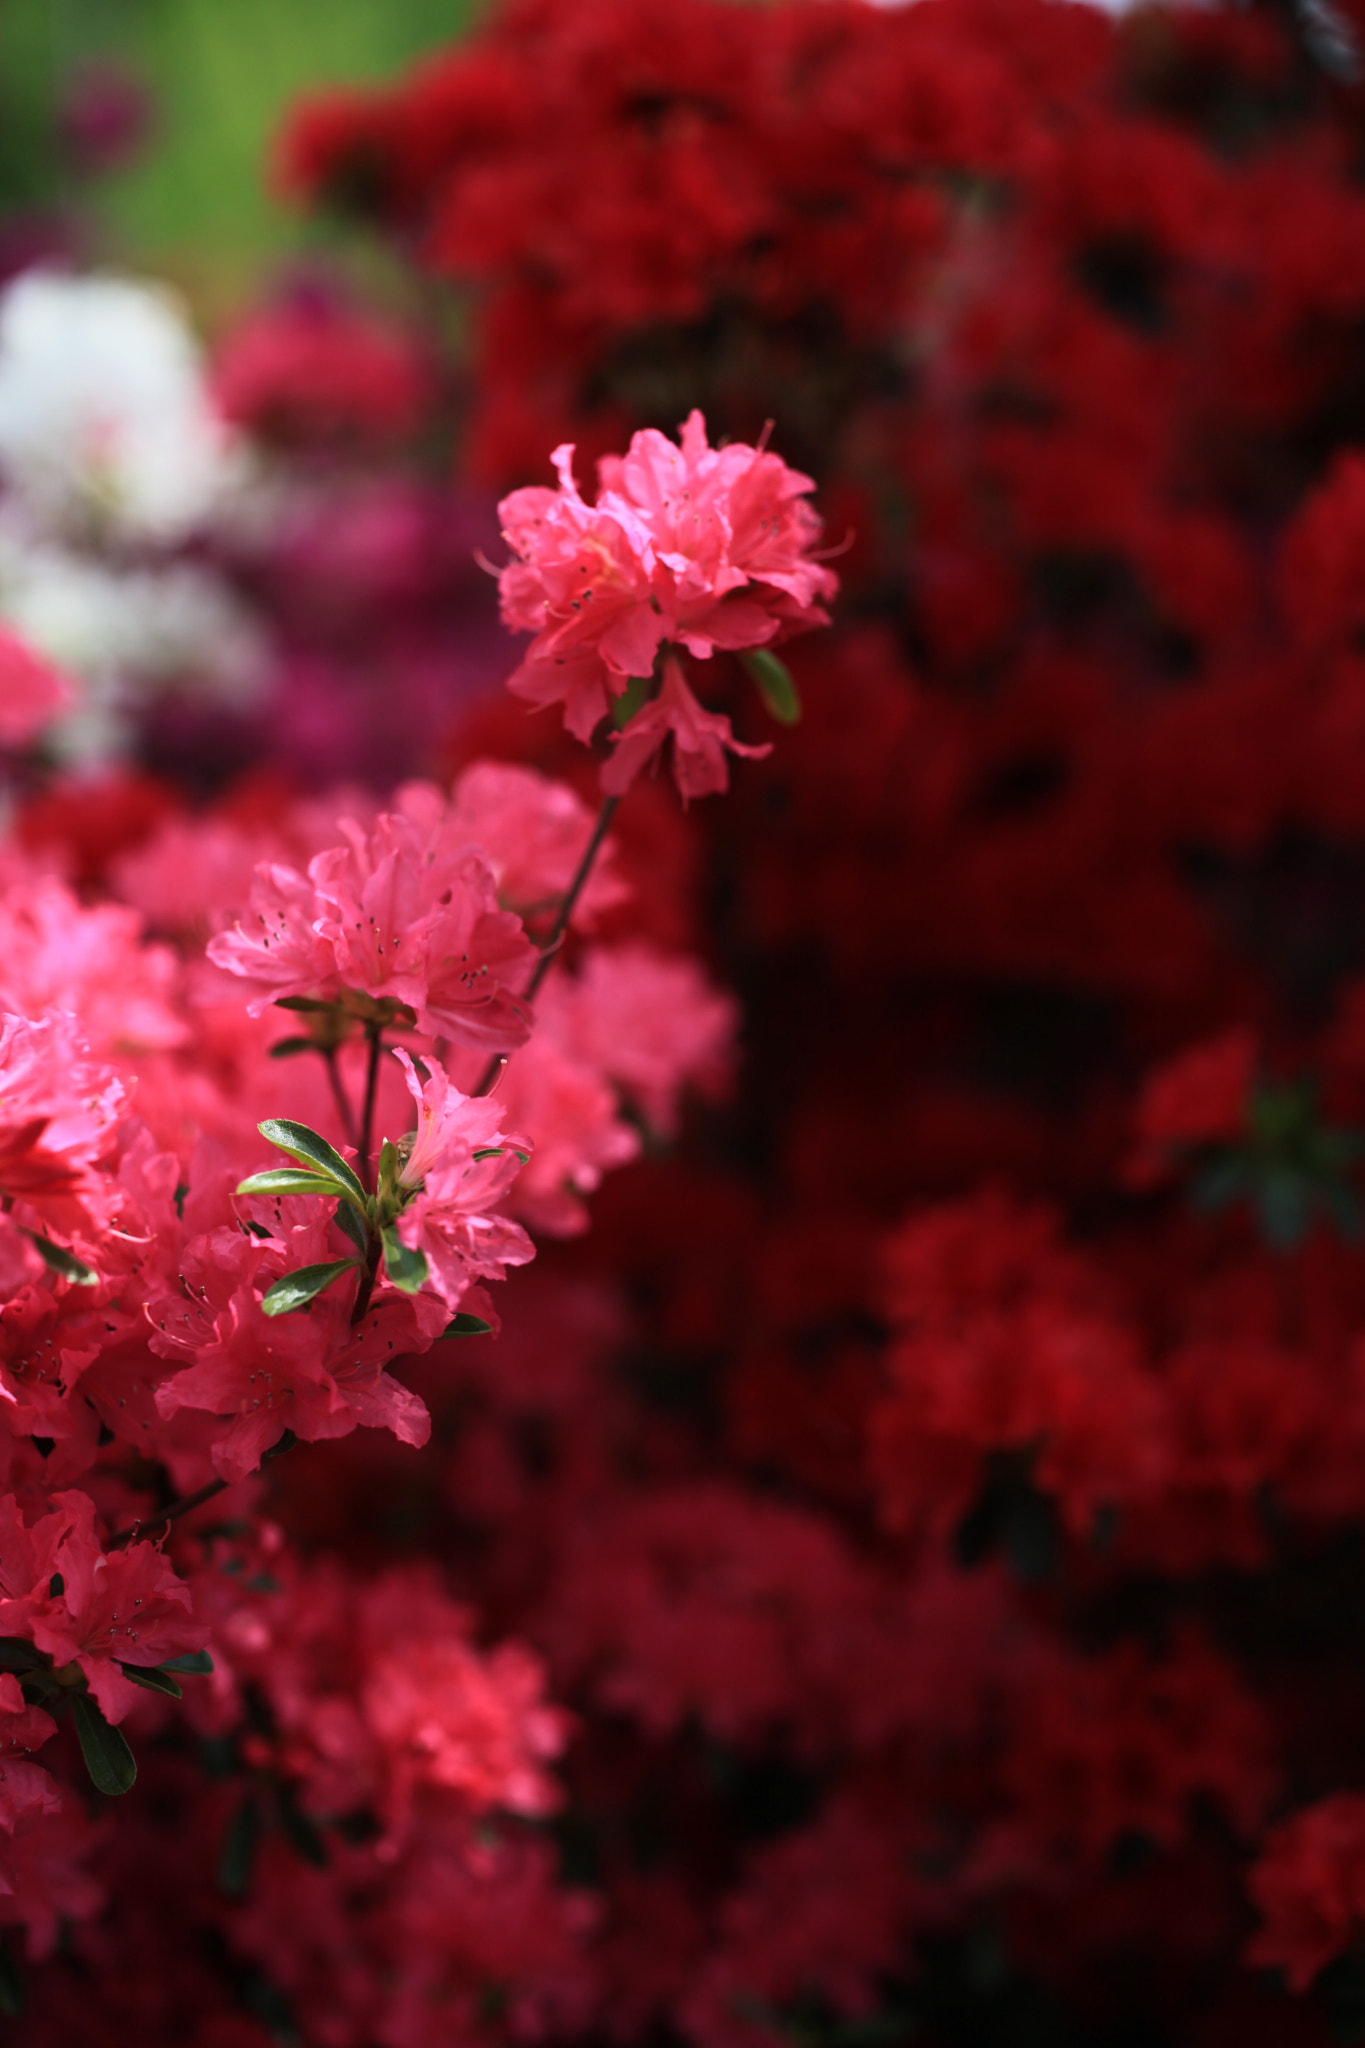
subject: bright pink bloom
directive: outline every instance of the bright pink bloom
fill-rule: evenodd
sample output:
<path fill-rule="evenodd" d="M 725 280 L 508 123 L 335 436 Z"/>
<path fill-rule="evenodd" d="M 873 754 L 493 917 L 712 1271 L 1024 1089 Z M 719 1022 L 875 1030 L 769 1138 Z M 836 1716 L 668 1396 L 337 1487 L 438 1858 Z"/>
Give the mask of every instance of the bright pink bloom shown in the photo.
<path fill-rule="evenodd" d="M 24 745 L 72 702 L 74 694 L 72 684 L 9 629 L 0 625 L 0 746 L 15 747 Z"/>
<path fill-rule="evenodd" d="M 24 1230 L 66 1236 L 108 1216 L 110 1190 L 95 1166 L 109 1153 L 115 1128 L 126 1112 L 124 1089 L 109 1070 L 92 1062 L 74 1016 L 57 1011 L 38 1021 L 14 1016 L 0 1017 L 0 1195 L 7 1198 L 6 1212 L 0 1219 L 0 1292 L 8 1292 L 40 1270 Z"/>
<path fill-rule="evenodd" d="M 209 959 L 264 989 L 249 1006 L 254 1016 L 288 994 L 336 1001 L 349 992 L 393 1000 L 414 1010 L 419 1030 L 469 1045 L 500 1048 L 519 1044 L 530 1024 L 518 995 L 536 956 L 517 918 L 499 908 L 495 878 L 485 858 L 452 825 L 438 791 L 414 784 L 399 794 L 399 810 L 380 817 L 369 832 L 353 820 L 340 823 L 348 844 L 315 856 L 305 874 L 277 862 L 258 867 L 249 916 L 209 942 Z"/>
<path fill-rule="evenodd" d="M 411 1150 L 400 1173 L 400 1186 L 417 1191 L 397 1223 L 403 1244 L 426 1255 L 432 1282 L 452 1314 L 476 1281 L 503 1278 L 507 1266 L 528 1263 L 535 1250 L 523 1229 L 497 1210 L 516 1176 L 527 1141 L 507 1135 L 503 1127 L 505 1104 L 490 1097 L 465 1097 L 441 1069 L 431 1070 L 423 1083 L 405 1052 L 398 1050 L 417 1109 L 418 1123 Z M 497 1151 L 496 1157 L 476 1158 L 480 1152 Z"/>
<path fill-rule="evenodd" d="M 702 659 L 717 651 L 760 647 L 827 621 L 819 600 L 833 596 L 838 581 L 811 553 L 821 525 L 805 498 L 813 483 L 764 449 L 737 444 L 712 450 L 700 412 L 692 412 L 682 429 L 680 446 L 653 429 L 635 434 L 626 457 L 603 460 L 596 506 L 582 500 L 572 474 L 572 446 L 555 450 L 559 489 L 529 488 L 511 494 L 500 507 L 504 536 L 517 558 L 502 571 L 500 587 L 504 620 L 536 637 L 508 687 L 538 706 L 563 702 L 567 728 L 586 743 L 631 679 L 652 676 L 660 646 L 675 645 Z M 686 795 L 725 787 L 722 748 L 736 748 L 727 723 L 701 711 L 676 670 L 665 684 L 666 704 L 637 713 L 626 733 L 647 718 L 635 744 L 621 747 L 603 786 L 624 789 L 670 729 L 679 739 L 678 780 Z"/>
<path fill-rule="evenodd" d="M 356 1281 L 346 1275 L 302 1310 L 269 1318 L 261 1308 L 261 1295 L 283 1273 L 347 1256 L 351 1249 L 320 1205 L 303 1197 L 280 1202 L 259 1199 L 245 1205 L 271 1236 L 259 1239 L 234 1225 L 211 1231 L 191 1241 L 181 1258 L 184 1285 L 147 1304 L 153 1353 L 185 1364 L 156 1391 L 156 1406 L 163 1421 L 185 1407 L 221 1418 L 210 1453 L 215 1471 L 233 1482 L 249 1474 L 288 1428 L 306 1442 L 344 1436 L 360 1425 L 388 1428 L 405 1443 L 425 1443 L 431 1422 L 424 1404 L 384 1369 L 397 1357 L 427 1349 L 446 1320 L 442 1305 L 429 1296 L 410 1296 L 381 1288 L 359 1326 L 350 1323 Z"/>
<path fill-rule="evenodd" d="M 120 1663 L 145 1667 L 205 1646 L 209 1630 L 191 1618 L 191 1593 L 153 1543 L 141 1541 L 105 1554 L 94 1531 L 94 1503 L 81 1491 L 54 1493 L 52 1511 L 27 1527 L 13 1494 L 0 1499 L 0 1633 L 20 1636 L 54 1659 L 56 1665 L 78 1664 L 107 1719 L 118 1721 L 139 1698 L 139 1690 L 118 1668 Z"/>
<path fill-rule="evenodd" d="M 144 942 L 141 916 L 129 907 L 107 903 L 84 905 L 69 887 L 46 876 L 9 889 L 0 900 L 0 1007 L 33 1017 L 54 1009 L 71 1012 L 80 1020 L 81 1033 L 99 1055 L 116 1060 L 153 1049 L 164 1050 L 183 1045 L 189 1035 L 179 1004 L 181 974 L 178 961 L 168 947 Z"/>
<path fill-rule="evenodd" d="M 642 769 L 652 761 L 670 734 L 673 740 L 673 773 L 683 799 L 726 791 L 728 783 L 727 751 L 748 758 L 763 758 L 772 751 L 770 743 L 748 745 L 735 740 L 728 716 L 705 711 L 685 682 L 680 664 L 672 657 L 665 659 L 662 685 L 657 696 L 644 706 L 620 733 L 613 735 L 614 752 L 602 771 L 602 786 L 609 794 L 622 795 Z"/>

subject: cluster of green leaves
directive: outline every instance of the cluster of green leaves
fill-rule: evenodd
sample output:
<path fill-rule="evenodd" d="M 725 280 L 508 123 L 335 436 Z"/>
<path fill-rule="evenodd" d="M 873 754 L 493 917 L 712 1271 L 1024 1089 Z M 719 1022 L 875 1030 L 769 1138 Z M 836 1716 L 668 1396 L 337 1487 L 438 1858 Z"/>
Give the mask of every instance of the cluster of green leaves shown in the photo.
<path fill-rule="evenodd" d="M 111 1797 L 126 1793 L 137 1780 L 136 1760 L 124 1734 L 106 1720 L 79 1667 L 73 1664 L 56 1669 L 53 1658 L 23 1638 L 0 1637 L 0 1668 L 17 1676 L 26 1701 L 56 1715 L 70 1708 L 86 1767 L 97 1790 Z M 179 1676 L 209 1674 L 214 1668 L 208 1651 L 187 1652 L 151 1668 L 118 1660 L 121 1673 L 138 1687 L 175 1699 L 183 1698 Z M 59 1575 L 54 1581 L 54 1592 L 61 1592 Z"/>
<path fill-rule="evenodd" d="M 260 1133 L 295 1162 L 295 1166 L 270 1168 L 249 1176 L 236 1188 L 239 1195 L 318 1195 L 336 1200 L 335 1222 L 357 1248 L 354 1256 L 303 1267 L 281 1277 L 266 1292 L 261 1303 L 266 1314 L 273 1316 L 301 1310 L 351 1270 L 374 1274 L 381 1259 L 386 1277 L 403 1292 L 416 1294 L 430 1280 L 426 1255 L 403 1244 L 397 1230 L 398 1218 L 417 1190 L 402 1186 L 403 1148 L 386 1139 L 381 1149 L 376 1191 L 368 1194 L 354 1170 L 326 1139 L 306 1125 L 285 1119 L 268 1119 L 257 1125 Z M 471 1314 L 456 1314 L 441 1335 L 448 1337 L 487 1334 L 491 1325 Z M 474 1156 L 492 1156 L 497 1147 Z"/>

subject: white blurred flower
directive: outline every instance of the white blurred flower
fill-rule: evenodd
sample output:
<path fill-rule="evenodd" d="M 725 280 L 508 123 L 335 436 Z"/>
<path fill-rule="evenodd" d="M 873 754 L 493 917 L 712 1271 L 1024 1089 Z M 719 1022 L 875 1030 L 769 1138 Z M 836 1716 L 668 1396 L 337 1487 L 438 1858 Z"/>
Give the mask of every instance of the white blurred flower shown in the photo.
<path fill-rule="evenodd" d="M 209 569 L 187 563 L 121 570 L 60 547 L 31 543 L 12 530 L 0 532 L 0 613 L 34 647 L 82 685 L 81 702 L 49 731 L 49 743 L 66 758 L 92 762 L 124 751 L 132 739 L 137 711 L 153 696 L 169 690 L 235 704 L 251 699 L 267 679 L 269 651 L 253 618 L 224 582 Z"/>
<path fill-rule="evenodd" d="M 33 270 L 18 277 L 0 296 L 0 474 L 34 525 L 53 533 L 85 533 L 130 542 L 174 543 L 203 526 L 232 482 L 237 460 L 233 436 L 212 405 L 198 349 L 178 299 L 164 289 L 113 276 L 80 276 Z"/>

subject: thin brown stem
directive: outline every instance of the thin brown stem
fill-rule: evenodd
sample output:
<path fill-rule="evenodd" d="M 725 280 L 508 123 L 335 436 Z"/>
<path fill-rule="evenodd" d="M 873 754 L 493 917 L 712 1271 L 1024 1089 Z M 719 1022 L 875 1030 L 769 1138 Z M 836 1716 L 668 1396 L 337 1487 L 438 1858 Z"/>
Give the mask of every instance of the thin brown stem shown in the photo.
<path fill-rule="evenodd" d="M 377 1280 L 382 1243 L 378 1229 L 371 1225 L 368 1230 L 368 1247 L 355 1302 L 351 1316 L 352 1328 L 357 1327 L 368 1310 Z"/>
<path fill-rule="evenodd" d="M 368 1033 L 369 1052 L 363 1110 L 358 1147 L 358 1174 L 362 1184 L 369 1188 L 374 1119 L 380 1063 L 383 1047 L 382 1032 L 376 1027 L 371 1027 Z"/>
<path fill-rule="evenodd" d="M 534 1000 L 560 948 L 579 898 L 587 882 L 620 801 L 618 796 L 608 796 L 602 804 L 595 826 L 567 890 L 563 896 L 553 925 L 542 945 L 542 954 L 525 992 L 527 1001 Z M 495 1054 L 486 1067 L 472 1093 L 480 1097 L 488 1093 L 504 1064 L 504 1054 Z"/>
<path fill-rule="evenodd" d="M 226 1490 L 230 1482 L 220 1477 L 207 1483 L 195 1492 L 172 1503 L 166 1508 L 114 1534 L 105 1546 L 107 1550 L 121 1549 L 133 1542 L 148 1537 L 150 1531 L 168 1530 L 171 1525 Z M 288 1451 L 297 1440 L 293 1431 L 286 1428 L 279 1440 L 262 1454 L 260 1466 Z"/>
<path fill-rule="evenodd" d="M 346 1142 L 358 1151 L 358 1135 L 356 1129 L 353 1108 L 341 1079 L 336 1048 L 329 1046 L 322 1048 L 332 1094 Z"/>

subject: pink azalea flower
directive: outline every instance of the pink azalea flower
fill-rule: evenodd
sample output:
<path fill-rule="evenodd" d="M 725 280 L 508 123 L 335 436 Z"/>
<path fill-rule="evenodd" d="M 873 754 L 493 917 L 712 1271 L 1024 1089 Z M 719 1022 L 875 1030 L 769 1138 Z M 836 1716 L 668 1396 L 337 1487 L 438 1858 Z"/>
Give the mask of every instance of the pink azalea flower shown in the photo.
<path fill-rule="evenodd" d="M 247 919 L 209 941 L 208 956 L 215 964 L 256 983 L 263 990 L 249 1006 L 253 1016 L 285 996 L 302 995 L 329 1002 L 353 992 L 406 1005 L 414 1011 L 420 1031 L 464 1044 L 497 1049 L 521 1043 L 529 1030 L 529 1017 L 518 993 L 537 957 L 517 918 L 499 907 L 495 877 L 484 856 L 453 828 L 438 792 L 422 784 L 401 793 L 402 810 L 380 816 L 369 831 L 354 821 L 341 822 L 347 844 L 316 855 L 305 874 L 283 864 L 267 863 L 258 868 Z"/>
<path fill-rule="evenodd" d="M 496 876 L 500 901 L 528 922 L 537 913 L 552 913 L 573 879 L 594 827 L 593 815 L 572 789 L 527 767 L 492 761 L 476 762 L 459 777 L 453 792 L 451 819 L 484 852 Z M 589 879 L 578 897 L 573 916 L 574 928 L 590 929 L 599 917 L 631 896 L 630 886 L 620 874 L 613 842 L 609 839 L 598 851 Z"/>
<path fill-rule="evenodd" d="M 29 1753 L 43 1744 L 56 1732 L 56 1724 L 48 1713 L 25 1702 L 18 1679 L 8 1672 L 0 1675 L 0 1829 L 12 1835 L 16 1825 L 25 1815 L 53 1812 L 62 1804 L 54 1782 L 46 1769 L 27 1760 Z"/>
<path fill-rule="evenodd" d="M 95 1166 L 110 1151 L 116 1126 L 126 1113 L 124 1090 L 110 1070 L 92 1062 L 75 1018 L 60 1011 L 39 1020 L 0 1016 L 0 1195 L 7 1203 L 0 1221 L 0 1293 L 10 1292 L 41 1270 L 28 1233 L 65 1237 L 109 1219 L 114 1193 Z"/>
<path fill-rule="evenodd" d="M 210 1447 L 213 1468 L 233 1482 L 254 1470 L 287 1428 L 302 1440 L 315 1441 L 347 1435 L 359 1425 L 389 1428 L 401 1441 L 420 1446 L 431 1432 L 425 1405 L 384 1369 L 398 1356 L 427 1350 L 446 1320 L 441 1302 L 381 1289 L 358 1327 L 351 1324 L 355 1279 L 346 1275 L 300 1312 L 267 1317 L 261 1296 L 282 1274 L 347 1255 L 347 1248 L 318 1204 L 298 1198 L 254 1205 L 271 1236 L 260 1240 L 235 1226 L 214 1229 L 189 1242 L 181 1261 L 185 1284 L 148 1303 L 151 1351 L 182 1366 L 156 1390 L 156 1410 L 164 1422 L 184 1407 L 214 1415 L 223 1425 Z"/>
<path fill-rule="evenodd" d="M 558 1039 L 577 1057 L 613 1080 L 638 1108 L 651 1127 L 663 1137 L 676 1135 L 681 1094 L 689 1083 L 713 1092 L 726 1080 L 739 1018 L 735 1000 L 712 986 L 693 957 L 669 957 L 642 943 L 613 947 L 599 946 L 588 949 L 579 974 L 550 981 L 540 1007 L 539 1028 L 552 1024 Z"/>
<path fill-rule="evenodd" d="M 674 776 L 685 803 L 692 797 L 723 792 L 729 787 L 726 751 L 749 758 L 762 758 L 771 752 L 771 744 L 747 745 L 735 740 L 729 718 L 703 709 L 683 679 L 680 664 L 671 657 L 665 661 L 662 686 L 657 697 L 643 706 L 620 733 L 612 735 L 616 748 L 601 772 L 602 787 L 610 794 L 621 796 L 672 735 Z"/>
<path fill-rule="evenodd" d="M 555 450 L 559 489 L 531 488 L 512 493 L 500 506 L 504 537 L 516 556 L 499 578 L 503 617 L 508 625 L 536 636 L 508 687 L 535 705 L 564 703 L 566 728 L 586 742 L 632 679 L 652 676 L 660 646 L 677 645 L 697 657 L 764 646 L 828 620 L 820 600 L 833 597 L 838 579 L 812 557 L 821 524 L 805 498 L 813 483 L 763 448 L 740 445 L 710 449 L 702 416 L 694 410 L 683 426 L 679 445 L 653 429 L 635 434 L 626 455 L 601 461 L 596 506 L 582 500 L 572 474 L 572 446 Z M 674 763 L 683 794 L 700 794 L 725 787 L 724 748 L 739 752 L 727 721 L 701 711 L 675 668 L 665 671 L 663 710 L 652 704 L 636 714 L 603 781 L 613 794 L 626 787 L 671 729 L 679 739 Z"/>
<path fill-rule="evenodd" d="M 534 1230 L 560 1238 L 586 1231 L 589 1220 L 584 1198 L 598 1187 L 606 1173 L 638 1157 L 641 1147 L 639 1133 L 622 1117 L 617 1094 L 598 1069 L 573 1056 L 560 1042 L 557 1009 L 547 1005 L 533 1036 L 509 1064 L 499 1092 L 507 1116 L 530 1134 L 535 1150 L 508 1193 L 509 1206 Z"/>
<path fill-rule="evenodd" d="M 107 1719 L 117 1722 L 139 1698 L 139 1689 L 118 1669 L 120 1662 L 145 1668 L 206 1645 L 209 1630 L 191 1618 L 191 1594 L 155 1545 L 145 1541 L 105 1554 L 94 1530 L 94 1503 L 79 1490 L 53 1494 L 52 1511 L 26 1527 L 15 1496 L 0 1497 L 0 1633 L 20 1636 L 53 1658 L 57 1667 L 77 1663 Z"/>
<path fill-rule="evenodd" d="M 418 1114 L 417 1130 L 400 1175 L 400 1187 L 417 1192 L 398 1220 L 398 1234 L 407 1248 L 425 1253 L 433 1285 L 452 1314 L 477 1280 L 504 1277 L 505 1267 L 526 1264 L 535 1254 L 526 1232 L 497 1210 L 521 1166 L 517 1148 L 528 1150 L 525 1140 L 508 1136 L 503 1129 L 505 1106 L 493 1097 L 467 1097 L 437 1068 L 422 1083 L 405 1051 L 396 1055 L 403 1065 Z M 475 1154 L 498 1147 L 498 1157 L 478 1159 Z"/>

